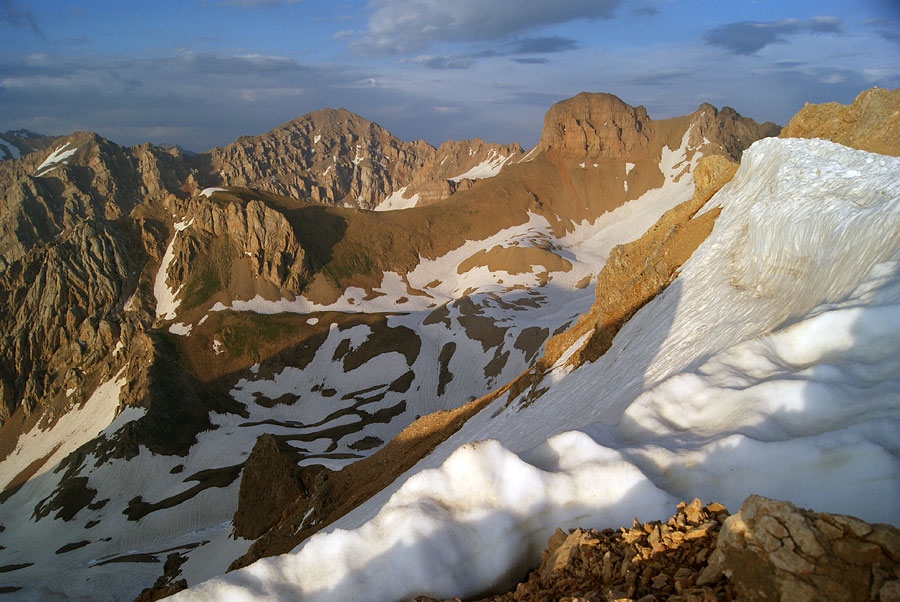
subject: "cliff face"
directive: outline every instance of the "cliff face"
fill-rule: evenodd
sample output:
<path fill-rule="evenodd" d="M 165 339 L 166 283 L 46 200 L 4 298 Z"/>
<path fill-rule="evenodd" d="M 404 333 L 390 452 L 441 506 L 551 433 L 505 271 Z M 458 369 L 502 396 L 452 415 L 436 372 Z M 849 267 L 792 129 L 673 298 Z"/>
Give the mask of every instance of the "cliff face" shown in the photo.
<path fill-rule="evenodd" d="M 48 242 L 86 219 L 115 220 L 126 216 L 138 205 L 162 200 L 182 193 L 180 188 L 191 172 L 178 151 L 169 152 L 149 145 L 131 148 L 125 148 L 91 133 L 79 133 L 58 140 L 51 151 L 35 152 L 18 160 L 0 164 L 0 203 L 4 211 L 0 215 L 0 266 L 5 266 L 23 256 L 29 248 Z"/>
<path fill-rule="evenodd" d="M 576 96 L 553 105 L 546 113 L 539 148 L 543 151 L 564 155 L 611 160 L 615 159 L 634 160 L 648 147 L 653 128 L 646 110 L 643 106 L 631 107 L 612 94 L 582 93 Z"/>
<path fill-rule="evenodd" d="M 643 106 L 631 107 L 613 95 L 601 93 L 583 93 L 553 105 L 546 114 L 539 149 L 561 155 L 600 160 L 619 160 L 633 162 L 642 159 L 651 146 L 653 138 L 664 133 L 666 121 L 660 122 L 651 120 Z M 737 162 L 745 149 L 754 141 L 764 137 L 777 135 L 781 128 L 772 122 L 759 123 L 741 116 L 728 106 L 720 110 L 704 102 L 690 117 L 693 125 L 688 141 L 690 147 L 697 148 L 712 143 L 719 146 L 719 153 Z"/>

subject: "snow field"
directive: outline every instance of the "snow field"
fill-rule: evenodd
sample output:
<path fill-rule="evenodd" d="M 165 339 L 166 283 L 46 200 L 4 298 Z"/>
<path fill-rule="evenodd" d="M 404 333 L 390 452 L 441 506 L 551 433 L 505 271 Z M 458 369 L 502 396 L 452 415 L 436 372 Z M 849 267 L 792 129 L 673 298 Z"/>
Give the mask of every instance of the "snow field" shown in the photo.
<path fill-rule="evenodd" d="M 395 191 L 381 202 L 374 210 L 379 211 L 399 210 L 414 207 L 418 204 L 419 195 L 415 194 L 408 198 L 404 198 L 405 191 L 409 186 L 405 186 Z"/>
<path fill-rule="evenodd" d="M 58 420 L 49 431 L 42 429 L 40 425 L 19 437 L 15 448 L 0 464 L 0 489 L 4 488 L 14 477 L 34 462 L 48 455 L 37 474 L 48 471 L 69 454 L 98 435 L 116 416 L 120 389 L 125 383 L 124 377 L 120 380 L 121 370 L 115 377 L 99 386 L 83 406 L 69 411 Z"/>

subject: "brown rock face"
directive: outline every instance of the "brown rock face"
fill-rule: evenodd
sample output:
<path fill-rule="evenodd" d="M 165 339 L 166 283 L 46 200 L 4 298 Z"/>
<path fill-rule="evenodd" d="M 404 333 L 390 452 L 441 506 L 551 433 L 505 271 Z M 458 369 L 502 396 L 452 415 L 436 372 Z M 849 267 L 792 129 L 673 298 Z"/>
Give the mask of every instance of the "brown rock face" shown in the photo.
<path fill-rule="evenodd" d="M 879 524 L 871 525 L 853 517 L 801 510 L 789 503 L 751 496 L 742 505 L 740 512 L 725 521 L 709 565 L 700 576 L 699 583 L 713 582 L 724 574 L 733 584 L 740 599 L 751 601 L 790 600 L 798 602 L 823 600 L 840 601 L 887 600 L 896 590 L 900 573 L 900 531 L 891 526 Z"/>
<path fill-rule="evenodd" d="M 777 136 L 781 130 L 780 126 L 770 122 L 759 123 L 741 116 L 733 109 L 727 106 L 719 110 L 707 103 L 702 103 L 695 114 L 697 118 L 695 122 L 696 126 L 689 141 L 692 146 L 700 146 L 706 141 L 715 141 L 727 157 L 735 161 L 740 161 L 743 151 L 756 141 L 762 138 Z"/>
<path fill-rule="evenodd" d="M 364 208 L 373 208 L 394 189 L 394 182 L 408 181 L 411 173 L 432 156 L 435 149 L 423 141 L 405 142 L 397 139 L 380 126 L 342 109 L 323 109 L 284 124 L 261 136 L 242 137 L 225 147 L 213 149 L 209 153 L 212 171 L 220 177 L 222 185 L 245 186 L 330 205 L 346 205 Z"/>
<path fill-rule="evenodd" d="M 518 144 L 502 145 L 487 143 L 477 138 L 472 140 L 454 141 L 446 141 L 437 148 L 432 158 L 426 160 L 421 169 L 414 172 L 403 197 L 410 198 L 415 194 L 419 195 L 418 206 L 430 204 L 441 200 L 459 191 L 468 190 L 476 180 L 460 177 L 485 161 L 492 166 L 500 166 L 512 163 L 522 156 L 522 149 Z"/>
<path fill-rule="evenodd" d="M 317 479 L 328 470 L 318 465 L 306 467 L 297 466 L 298 455 L 295 450 L 272 435 L 266 434 L 258 438 L 244 466 L 239 490 L 238 507 L 233 520 L 235 535 L 248 539 L 257 539 L 282 518 L 282 513 L 289 508 L 296 511 L 303 501 L 309 501 L 316 488 Z"/>
<path fill-rule="evenodd" d="M 249 259 L 251 276 L 262 278 L 281 288 L 298 293 L 306 283 L 310 273 L 308 258 L 304 250 L 300 245 L 292 228 L 283 214 L 258 200 L 252 200 L 244 204 L 233 202 L 223 205 L 201 197 L 191 202 L 186 212 L 187 219 L 193 219 L 192 228 L 185 231 L 187 235 L 180 239 L 181 243 L 176 251 L 177 265 L 187 268 L 190 264 L 192 244 L 201 237 L 206 248 L 215 239 L 227 239 L 233 242 L 236 257 Z"/>
<path fill-rule="evenodd" d="M 546 112 L 539 149 L 543 151 L 551 151 L 564 155 L 585 156 L 589 158 L 634 160 L 647 148 L 652 132 L 652 125 L 644 106 L 631 107 L 614 95 L 602 93 L 583 93 L 554 105 Z"/>
<path fill-rule="evenodd" d="M 838 103 L 826 103 L 817 105 L 807 104 L 793 117 L 781 133 L 781 137 L 816 138 L 825 139 L 854 148 L 887 155 L 900 156 L 900 89 L 891 90 L 874 88 L 861 92 L 850 105 L 842 105 Z"/>
<path fill-rule="evenodd" d="M 136 285 L 135 268 L 139 266 L 137 258 L 128 251 L 128 233 L 107 222 L 86 221 L 45 249 L 34 249 L 8 267 L 0 277 L 0 332 L 5 333 L 0 348 L 0 423 L 5 422 L 21 402 L 27 414 L 48 399 L 61 396 L 65 388 L 77 388 L 83 374 L 97 366 L 110 352 L 122 334 L 124 302 Z"/>
<path fill-rule="evenodd" d="M 58 140 L 50 148 L 27 155 L 19 160 L 0 162 L 0 269 L 22 257 L 27 250 L 52 240 L 65 230 L 75 228 L 84 218 L 115 220 L 127 215 L 139 204 L 166 198 L 179 192 L 180 182 L 190 173 L 180 154 L 147 145 L 130 149 L 122 147 L 91 133 L 78 133 Z M 52 152 L 64 147 L 75 152 L 52 166 L 38 169 Z"/>
<path fill-rule="evenodd" d="M 342 109 L 326 109 L 314 112 L 282 125 L 261 136 L 243 137 L 225 147 L 213 149 L 209 152 L 211 175 L 219 179 L 222 185 L 244 186 L 323 204 L 373 209 L 394 192 L 405 189 L 405 199 L 417 194 L 424 203 L 437 201 L 469 186 L 448 180 L 492 157 L 500 155 L 508 157 L 522 152 L 518 145 L 506 146 L 486 143 L 480 140 L 445 142 L 438 150 L 423 141 L 405 142 L 393 136 L 379 125 Z"/>

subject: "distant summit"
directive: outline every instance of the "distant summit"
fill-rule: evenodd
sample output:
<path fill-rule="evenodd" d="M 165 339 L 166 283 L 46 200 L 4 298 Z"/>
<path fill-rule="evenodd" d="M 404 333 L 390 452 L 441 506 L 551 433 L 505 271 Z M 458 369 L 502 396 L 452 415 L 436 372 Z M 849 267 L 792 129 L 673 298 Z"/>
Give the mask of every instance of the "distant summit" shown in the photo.
<path fill-rule="evenodd" d="M 17 159 L 32 152 L 45 148 L 51 144 L 57 137 L 44 135 L 27 129 L 17 129 L 6 131 L 0 135 L 0 160 Z"/>

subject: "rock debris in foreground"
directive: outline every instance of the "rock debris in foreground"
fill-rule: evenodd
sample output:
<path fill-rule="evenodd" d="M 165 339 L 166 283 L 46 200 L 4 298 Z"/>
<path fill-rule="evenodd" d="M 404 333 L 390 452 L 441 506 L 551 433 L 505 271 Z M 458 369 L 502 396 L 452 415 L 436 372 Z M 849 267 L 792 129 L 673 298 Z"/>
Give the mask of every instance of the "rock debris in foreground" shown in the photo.
<path fill-rule="evenodd" d="M 540 566 L 510 593 L 485 598 L 483 602 L 641 602 L 662 601 L 699 602 L 724 600 L 809 602 L 818 601 L 900 601 L 900 531 L 888 525 L 866 523 L 856 518 L 798 509 L 788 502 L 776 501 L 753 495 L 746 499 L 738 513 L 731 516 L 722 504 L 713 503 L 703 506 L 699 499 L 678 505 L 676 514 L 666 522 L 640 523 L 636 518 L 631 529 L 608 530 L 576 529 L 567 533 L 559 529 L 550 539 Z M 421 596 L 413 602 L 435 602 L 432 598 Z"/>

